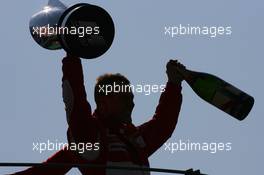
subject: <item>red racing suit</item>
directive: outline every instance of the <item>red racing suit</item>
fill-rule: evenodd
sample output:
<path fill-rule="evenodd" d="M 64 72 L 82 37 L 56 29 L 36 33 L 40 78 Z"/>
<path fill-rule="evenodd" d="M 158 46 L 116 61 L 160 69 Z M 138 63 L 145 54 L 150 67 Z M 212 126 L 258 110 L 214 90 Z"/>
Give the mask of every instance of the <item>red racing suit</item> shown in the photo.
<path fill-rule="evenodd" d="M 132 124 L 120 125 L 113 127 L 108 127 L 108 124 L 101 119 L 97 114 L 96 110 L 92 114 L 91 107 L 86 98 L 81 60 L 78 58 L 70 58 L 69 56 L 63 59 L 63 76 L 62 80 L 63 98 L 65 105 L 67 120 L 69 126 L 67 134 L 69 143 L 97 143 L 100 149 L 96 150 L 87 150 L 83 153 L 79 153 L 75 151 L 63 149 L 58 152 L 43 163 L 73 163 L 88 164 L 90 163 L 104 165 L 112 165 L 142 167 L 149 167 L 148 159 L 157 149 L 161 147 L 172 134 L 176 126 L 182 101 L 181 89 L 181 85 L 177 84 L 167 83 L 165 90 L 161 95 L 158 106 L 152 119 L 145 123 L 137 127 Z M 21 172 L 14 173 L 18 175 L 62 175 L 67 173 L 72 167 L 68 166 L 55 168 L 33 167 Z M 131 175 L 146 175 L 150 172 L 118 170 L 79 168 L 83 175 L 122 175 L 126 174 Z"/>

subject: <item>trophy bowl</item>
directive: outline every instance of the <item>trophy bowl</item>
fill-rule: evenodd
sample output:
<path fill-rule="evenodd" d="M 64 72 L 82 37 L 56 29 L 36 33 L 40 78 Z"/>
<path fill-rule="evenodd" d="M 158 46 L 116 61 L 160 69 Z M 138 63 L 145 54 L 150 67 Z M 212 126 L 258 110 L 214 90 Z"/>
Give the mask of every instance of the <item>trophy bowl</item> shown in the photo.
<path fill-rule="evenodd" d="M 58 39 L 58 38 L 57 34 L 55 30 L 57 29 L 57 24 L 60 18 L 67 8 L 66 6 L 59 1 L 55 0 L 50 0 L 47 6 L 43 6 L 45 7 L 40 11 L 32 16 L 30 20 L 29 25 L 30 32 L 34 40 L 42 47 L 46 49 L 53 50 L 61 49 L 62 47 Z"/>
<path fill-rule="evenodd" d="M 107 11 L 101 7 L 85 3 L 79 3 L 72 6 L 68 8 L 58 0 L 50 0 L 47 6 L 46 6 L 39 12 L 33 15 L 31 19 L 29 24 L 30 32 L 35 41 L 43 48 L 51 50 L 55 50 L 63 48 L 67 53 L 80 57 L 87 59 L 91 59 L 96 58 L 104 54 L 111 46 L 114 39 L 115 31 L 114 23 L 111 17 Z"/>

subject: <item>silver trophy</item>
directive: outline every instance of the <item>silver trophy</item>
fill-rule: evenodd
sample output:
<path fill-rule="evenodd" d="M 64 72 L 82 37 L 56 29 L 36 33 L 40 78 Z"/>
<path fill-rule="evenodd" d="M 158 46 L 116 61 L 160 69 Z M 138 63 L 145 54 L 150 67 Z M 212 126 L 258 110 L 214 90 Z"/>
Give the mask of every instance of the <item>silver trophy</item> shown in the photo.
<path fill-rule="evenodd" d="M 52 50 L 63 49 L 67 52 L 80 57 L 88 59 L 95 58 L 99 57 L 107 51 L 110 47 L 113 41 L 114 37 L 115 30 L 113 21 L 110 15 L 102 8 L 91 4 L 83 3 L 76 4 L 68 8 L 68 7 L 58 0 L 49 0 L 48 4 L 44 6 L 42 10 L 33 15 L 30 20 L 29 25 L 30 32 L 34 40 L 42 47 L 46 49 Z"/>
<path fill-rule="evenodd" d="M 49 0 L 48 5 L 44 6 L 42 10 L 32 16 L 30 20 L 29 26 L 31 34 L 35 41 L 41 46 L 47 49 L 54 50 L 59 49 L 63 48 L 62 47 L 58 39 L 56 30 L 58 29 L 58 24 L 59 20 L 62 15 L 67 9 L 67 8 L 63 3 L 58 0 Z"/>

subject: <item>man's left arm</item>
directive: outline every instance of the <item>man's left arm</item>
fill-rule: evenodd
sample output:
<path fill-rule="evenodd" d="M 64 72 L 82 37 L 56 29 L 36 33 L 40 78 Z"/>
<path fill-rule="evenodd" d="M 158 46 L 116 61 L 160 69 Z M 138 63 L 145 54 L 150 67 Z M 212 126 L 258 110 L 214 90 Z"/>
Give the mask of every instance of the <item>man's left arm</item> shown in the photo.
<path fill-rule="evenodd" d="M 168 62 L 167 67 L 168 82 L 166 86 L 165 90 L 161 95 L 160 99 L 153 118 L 149 121 L 139 126 L 139 131 L 145 143 L 145 153 L 149 156 L 153 153 L 165 143 L 171 136 L 176 126 L 182 102 L 182 98 L 181 89 L 182 91 L 181 83 L 183 79 L 181 75 L 178 73 L 177 68 L 186 68 L 176 61 L 172 60 Z"/>

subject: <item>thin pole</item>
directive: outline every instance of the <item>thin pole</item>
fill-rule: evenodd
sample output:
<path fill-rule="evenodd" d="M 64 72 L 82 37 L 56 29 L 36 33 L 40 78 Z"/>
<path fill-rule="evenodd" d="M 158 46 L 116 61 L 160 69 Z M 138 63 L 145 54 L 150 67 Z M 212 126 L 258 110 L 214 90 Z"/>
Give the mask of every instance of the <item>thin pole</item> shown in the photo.
<path fill-rule="evenodd" d="M 28 167 L 32 166 L 36 167 L 55 168 L 69 166 L 69 167 L 82 168 L 88 168 L 109 169 L 124 170 L 137 171 L 135 170 L 146 171 L 158 172 L 167 173 L 181 174 L 188 175 L 207 175 L 205 174 L 201 174 L 199 170 L 193 171 L 192 169 L 186 170 L 181 170 L 165 169 L 157 168 L 139 167 L 134 167 L 116 166 L 108 166 L 96 164 L 83 164 L 65 163 L 0 163 L 0 167 Z"/>

